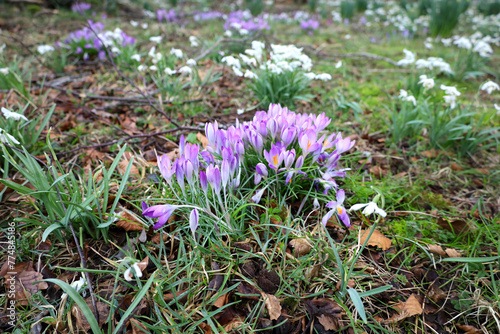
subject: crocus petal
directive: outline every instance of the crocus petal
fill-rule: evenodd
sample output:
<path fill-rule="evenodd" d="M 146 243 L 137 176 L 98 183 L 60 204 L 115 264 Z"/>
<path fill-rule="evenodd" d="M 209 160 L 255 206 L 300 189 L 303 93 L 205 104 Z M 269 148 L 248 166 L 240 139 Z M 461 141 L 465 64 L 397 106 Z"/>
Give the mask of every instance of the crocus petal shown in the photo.
<path fill-rule="evenodd" d="M 262 189 L 256 192 L 256 194 L 252 197 L 252 201 L 255 203 L 259 203 L 263 194 L 265 190 L 265 188 Z"/>
<path fill-rule="evenodd" d="M 338 190 L 336 196 L 338 204 L 339 205 L 340 205 L 344 202 L 345 198 L 345 191 L 343 189 L 339 189 L 341 190 Z"/>
<path fill-rule="evenodd" d="M 190 228 L 193 234 L 194 234 L 198 226 L 199 222 L 199 214 L 197 209 L 193 209 L 191 212 L 190 217 Z"/>
<path fill-rule="evenodd" d="M 345 209 L 346 208 L 340 207 L 338 211 L 339 211 L 343 212 L 338 215 L 339 217 L 346 226 L 348 227 L 352 226 L 350 224 L 350 220 L 348 215 Z"/>
<path fill-rule="evenodd" d="M 328 220 L 332 217 L 335 212 L 335 210 L 331 210 L 323 217 L 322 222 L 323 226 L 325 226 L 326 227 Z"/>

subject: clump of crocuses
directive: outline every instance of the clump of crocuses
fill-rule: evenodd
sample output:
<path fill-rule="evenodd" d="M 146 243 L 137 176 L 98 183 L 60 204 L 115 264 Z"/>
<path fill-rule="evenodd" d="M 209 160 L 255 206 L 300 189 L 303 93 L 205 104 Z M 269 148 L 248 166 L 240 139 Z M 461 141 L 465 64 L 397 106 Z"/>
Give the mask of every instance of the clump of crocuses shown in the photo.
<path fill-rule="evenodd" d="M 135 43 L 135 38 L 129 36 L 119 28 L 115 28 L 113 31 L 103 29 L 106 27 L 100 22 L 95 22 L 88 20 L 88 26 L 73 32 L 65 39 L 62 45 L 63 46 L 70 49 L 74 55 L 85 60 L 96 56 L 100 59 L 106 59 L 106 48 L 113 54 L 119 54 L 122 48 Z"/>
<path fill-rule="evenodd" d="M 336 195 L 336 201 L 329 202 L 326 206 L 331 209 L 323 221 L 324 225 L 334 213 L 349 227 L 349 219 L 343 206 L 345 191 L 340 189 L 335 179 L 346 176 L 346 169 L 340 168 L 339 161 L 342 154 L 352 148 L 355 142 L 343 137 L 340 133 L 325 134 L 324 130 L 332 121 L 323 113 L 319 115 L 296 113 L 276 104 L 271 104 L 268 111 L 258 111 L 252 121 L 240 123 L 222 130 L 216 122 L 205 124 L 205 134 L 209 144 L 203 151 L 198 144 L 187 143 L 182 136 L 179 146 L 179 157 L 172 162 L 166 154 L 159 159 L 159 169 L 174 197 L 173 204 L 162 204 L 149 207 L 143 206 L 143 215 L 152 218 L 160 218 L 153 228 L 161 228 L 177 208 L 197 209 L 196 214 L 192 214 L 190 221 L 191 228 L 198 225 L 197 219 L 213 219 L 218 227 L 224 226 L 227 231 L 233 230 L 231 218 L 229 212 L 235 209 L 234 205 L 242 200 L 257 203 L 263 201 L 264 193 L 282 194 L 286 197 L 298 189 L 310 189 L 323 198 L 332 194 Z"/>

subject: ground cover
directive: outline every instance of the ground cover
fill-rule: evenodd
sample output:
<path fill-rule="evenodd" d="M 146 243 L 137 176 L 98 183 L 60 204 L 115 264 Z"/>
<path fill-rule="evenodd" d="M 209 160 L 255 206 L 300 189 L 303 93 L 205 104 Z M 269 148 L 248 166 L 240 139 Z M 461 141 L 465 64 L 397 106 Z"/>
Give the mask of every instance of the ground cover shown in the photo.
<path fill-rule="evenodd" d="M 499 125 L 498 51 L 500 19 L 493 1 L 472 3 L 457 13 L 457 27 L 437 26 L 441 6 L 466 2 L 444 0 L 433 5 L 425 1 L 389 3 L 343 1 L 339 4 L 276 2 L 272 7 L 253 0 L 241 5 L 186 2 L 177 4 L 132 3 L 125 5 L 77 3 L 73 10 L 40 2 L 0 4 L 0 138 L 2 142 L 0 200 L 1 219 L 0 330 L 18 333 L 72 332 L 301 333 L 495 333 L 500 330 L 499 299 Z"/>

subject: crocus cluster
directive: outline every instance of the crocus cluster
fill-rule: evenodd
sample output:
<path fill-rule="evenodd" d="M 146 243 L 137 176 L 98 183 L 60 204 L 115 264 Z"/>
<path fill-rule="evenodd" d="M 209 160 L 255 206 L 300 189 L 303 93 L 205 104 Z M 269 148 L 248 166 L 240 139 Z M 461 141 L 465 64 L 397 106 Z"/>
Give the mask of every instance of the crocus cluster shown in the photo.
<path fill-rule="evenodd" d="M 248 10 L 245 11 L 239 11 L 231 12 L 228 16 L 224 25 L 224 30 L 233 30 L 237 31 L 241 35 L 245 35 L 252 31 L 269 30 L 270 28 L 268 21 L 261 16 L 255 17 L 254 18 Z"/>
<path fill-rule="evenodd" d="M 218 19 L 218 18 L 222 18 L 226 15 L 221 12 L 215 11 L 210 11 L 208 12 L 200 12 L 196 13 L 193 15 L 193 19 L 196 21 L 204 21 Z"/>
<path fill-rule="evenodd" d="M 159 22 L 165 21 L 168 22 L 174 22 L 178 20 L 176 13 L 174 9 L 172 9 L 168 11 L 165 9 L 158 9 L 156 12 L 156 17 Z"/>
<path fill-rule="evenodd" d="M 72 12 L 78 13 L 83 15 L 85 11 L 87 11 L 91 9 L 91 5 L 88 3 L 81 2 L 79 3 L 74 3 L 71 7 Z"/>
<path fill-rule="evenodd" d="M 309 19 L 300 22 L 300 27 L 305 31 L 309 33 L 311 33 L 316 30 L 319 29 L 319 21 L 313 19 Z"/>
<path fill-rule="evenodd" d="M 63 43 L 72 50 L 74 54 L 79 56 L 86 60 L 93 56 L 96 56 L 100 59 L 105 59 L 106 57 L 105 47 L 114 54 L 118 54 L 121 52 L 121 48 L 135 43 L 135 39 L 129 36 L 119 28 L 114 29 L 113 31 L 105 30 L 103 23 L 89 20 L 88 23 L 89 27 L 85 27 L 69 34 L 68 38 Z"/>
<path fill-rule="evenodd" d="M 209 145 L 202 151 L 198 144 L 186 143 L 182 136 L 179 146 L 179 156 L 173 163 L 166 154 L 159 159 L 159 169 L 164 179 L 174 192 L 182 195 L 183 199 L 193 199 L 206 215 L 227 212 L 227 201 L 234 196 L 248 199 L 253 193 L 243 193 L 242 182 L 247 189 L 259 188 L 251 199 L 255 202 L 259 202 L 266 188 L 273 187 L 275 192 L 281 192 L 304 181 L 326 196 L 331 188 L 337 192 L 337 201 L 329 203 L 327 207 L 335 211 L 346 225 L 350 224 L 342 205 L 344 194 L 334 179 L 346 176 L 346 169 L 340 169 L 338 163 L 342 154 L 352 148 L 355 142 L 343 137 L 340 133 L 327 135 L 322 133 L 331 121 L 323 112 L 321 115 L 296 113 L 275 104 L 271 104 L 268 111 L 258 111 L 251 122 L 238 123 L 226 129 L 221 129 L 216 121 L 205 125 L 205 134 Z M 160 219 L 153 228 L 160 228 L 167 222 L 173 211 L 181 206 L 168 205 L 143 206 L 145 216 Z M 198 213 L 196 213 L 196 225 L 192 218 L 190 226 L 197 225 Z M 231 222 L 226 220 L 227 226 Z"/>

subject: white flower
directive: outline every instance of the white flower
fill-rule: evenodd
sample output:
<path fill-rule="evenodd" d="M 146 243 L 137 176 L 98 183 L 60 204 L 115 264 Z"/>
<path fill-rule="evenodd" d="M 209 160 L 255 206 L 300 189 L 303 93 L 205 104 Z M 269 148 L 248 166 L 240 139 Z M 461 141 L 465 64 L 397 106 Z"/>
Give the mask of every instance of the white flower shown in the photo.
<path fill-rule="evenodd" d="M 75 289 L 78 293 L 87 283 L 87 282 L 84 275 L 82 275 L 79 280 L 75 281 L 71 283 L 71 287 Z M 61 296 L 61 298 L 65 298 L 67 295 L 67 293 L 63 293 Z M 85 289 L 82 294 L 85 298 L 86 293 Z"/>
<path fill-rule="evenodd" d="M 446 47 L 447 47 L 451 46 L 452 40 L 453 39 L 450 38 L 446 39 L 441 39 L 442 44 Z"/>
<path fill-rule="evenodd" d="M 407 97 L 408 95 L 407 91 L 403 89 L 400 89 L 399 97 L 402 99 Z"/>
<path fill-rule="evenodd" d="M 141 26 L 144 30 L 148 28 L 148 23 L 142 23 Z"/>
<path fill-rule="evenodd" d="M 248 35 L 249 31 L 246 29 L 239 29 L 239 31 L 238 31 L 240 35 L 245 36 L 243 35 Z"/>
<path fill-rule="evenodd" d="M 11 142 L 17 145 L 21 143 L 14 137 L 9 134 L 4 130 L 0 128 L 0 142 L 9 144 Z"/>
<path fill-rule="evenodd" d="M 490 81 L 488 81 L 481 86 L 481 90 L 484 91 L 485 91 L 489 94 L 490 94 L 495 90 L 500 90 L 500 89 L 499 85 L 494 82 Z"/>
<path fill-rule="evenodd" d="M 238 68 L 234 66 L 232 68 L 235 75 L 239 77 L 242 77 L 244 75 L 242 71 Z"/>
<path fill-rule="evenodd" d="M 244 113 L 245 111 L 245 109 L 237 109 L 237 114 L 240 115 Z"/>
<path fill-rule="evenodd" d="M 415 107 L 417 103 L 416 104 L 416 100 L 414 96 L 409 96 L 405 98 L 405 101 L 410 102 L 412 102 Z"/>
<path fill-rule="evenodd" d="M 158 67 L 155 65 L 151 65 L 149 68 L 149 70 L 154 72 L 158 70 Z"/>
<path fill-rule="evenodd" d="M 457 87 L 441 85 L 440 88 L 445 91 L 446 94 L 449 95 L 455 96 L 459 96 L 462 94 L 455 88 Z"/>
<path fill-rule="evenodd" d="M 179 73 L 189 75 L 192 73 L 192 69 L 188 66 L 185 66 L 181 67 L 178 71 Z"/>
<path fill-rule="evenodd" d="M 322 73 L 315 76 L 316 81 L 317 80 L 328 81 L 332 79 L 332 76 L 330 74 L 326 73 Z"/>
<path fill-rule="evenodd" d="M 404 101 L 411 102 L 412 102 L 415 107 L 416 105 L 416 100 L 414 96 L 408 95 L 408 92 L 402 89 L 401 89 L 399 94 L 399 98 Z"/>
<path fill-rule="evenodd" d="M 141 55 L 139 54 L 135 54 L 131 56 L 131 59 L 136 60 L 138 62 L 142 61 L 141 60 Z"/>
<path fill-rule="evenodd" d="M 183 51 L 180 49 L 178 49 L 172 48 L 170 54 L 173 55 L 179 59 L 181 59 L 183 56 Z"/>
<path fill-rule="evenodd" d="M 409 65 L 414 63 L 416 58 L 414 53 L 406 49 L 402 50 L 405 54 L 405 58 L 397 62 L 397 65 L 400 66 L 404 66 Z"/>
<path fill-rule="evenodd" d="M 370 214 L 375 213 L 383 217 L 386 217 L 387 213 L 383 210 L 378 207 L 376 203 L 372 202 L 368 202 L 370 203 L 357 204 L 353 205 L 349 210 L 349 212 L 354 211 L 360 210 L 361 208 L 365 208 L 362 212 L 365 216 Z"/>
<path fill-rule="evenodd" d="M 259 203 L 262 196 L 265 190 L 265 188 L 262 189 L 257 191 L 255 195 L 252 197 L 252 201 L 255 203 Z"/>
<path fill-rule="evenodd" d="M 142 277 L 142 272 L 137 263 L 134 263 L 131 268 L 129 268 L 124 272 L 124 276 L 125 280 L 130 281 L 132 280 L 131 270 L 133 267 L 135 275 L 139 278 Z"/>
<path fill-rule="evenodd" d="M 37 47 L 37 51 L 41 54 L 43 55 L 43 54 L 54 51 L 56 49 L 53 46 L 49 45 L 40 45 Z"/>
<path fill-rule="evenodd" d="M 169 75 L 169 76 L 177 73 L 177 71 L 175 70 L 173 70 L 167 67 L 167 69 L 166 67 L 164 71 L 165 73 L 165 74 Z"/>
<path fill-rule="evenodd" d="M 196 66 L 197 64 L 196 60 L 192 59 L 188 59 L 186 63 L 188 66 Z"/>
<path fill-rule="evenodd" d="M 449 104 L 451 109 L 454 109 L 456 106 L 456 96 L 454 95 L 444 95 L 443 98 L 445 101 L 445 103 Z"/>
<path fill-rule="evenodd" d="M 313 210 L 317 210 L 321 207 L 320 206 L 319 202 L 317 198 L 315 198 L 313 202 Z"/>
<path fill-rule="evenodd" d="M 139 65 L 137 69 L 138 69 L 138 71 L 142 72 L 146 70 L 148 67 L 145 65 Z"/>
<path fill-rule="evenodd" d="M 229 37 L 229 38 L 232 37 L 232 32 L 230 30 L 226 30 L 224 33 L 224 36 Z"/>
<path fill-rule="evenodd" d="M 3 75 L 8 75 L 9 73 L 9 68 L 0 68 L 0 73 L 5 74 Z"/>
<path fill-rule="evenodd" d="M 424 43 L 424 47 L 427 49 L 432 49 L 433 47 L 432 43 L 428 41 L 425 41 Z"/>
<path fill-rule="evenodd" d="M 456 44 L 457 46 L 457 47 L 466 49 L 468 50 L 472 48 L 472 44 L 470 40 L 468 38 L 464 37 L 461 37 L 454 41 L 455 46 Z"/>
<path fill-rule="evenodd" d="M 309 73 L 304 73 L 304 76 L 310 80 L 315 80 L 316 76 L 316 74 L 312 72 L 307 72 Z"/>
<path fill-rule="evenodd" d="M 17 121 L 18 121 L 21 119 L 28 121 L 28 120 L 24 115 L 14 112 L 11 111 L 3 107 L 1 109 L 2 115 L 7 119 L 11 118 Z"/>
<path fill-rule="evenodd" d="M 351 39 L 351 36 L 352 35 L 348 34 L 344 36 L 344 39 L 347 40 Z"/>
<path fill-rule="evenodd" d="M 478 53 L 481 57 L 489 57 L 493 52 L 493 50 L 489 44 L 483 41 L 478 41 L 474 47 L 473 51 Z"/>
<path fill-rule="evenodd" d="M 434 80 L 431 78 L 427 78 L 427 76 L 426 75 L 422 75 L 419 77 L 420 79 L 421 80 L 417 83 L 422 84 L 425 90 L 433 88 L 435 84 Z"/>
<path fill-rule="evenodd" d="M 249 70 L 246 70 L 244 76 L 246 78 L 248 78 L 253 79 L 258 77 L 255 73 Z"/>
<path fill-rule="evenodd" d="M 133 27 L 136 27 L 140 24 L 138 22 L 131 20 L 130 23 Z"/>
<path fill-rule="evenodd" d="M 197 38 L 194 36 L 190 36 L 189 39 L 191 46 L 192 47 L 198 47 L 199 45 Z"/>
<path fill-rule="evenodd" d="M 162 36 L 153 36 L 149 38 L 150 41 L 158 44 L 161 43 L 161 42 L 163 38 Z"/>
<path fill-rule="evenodd" d="M 255 58 L 252 58 L 247 56 L 243 54 L 239 54 L 240 57 L 244 63 L 248 65 L 257 66 L 257 62 Z"/>
<path fill-rule="evenodd" d="M 335 65 L 335 69 L 336 67 L 337 69 L 343 66 L 341 65 L 343 64 L 342 61 L 338 61 Z"/>
<path fill-rule="evenodd" d="M 500 105 L 494 104 L 494 107 L 497 111 L 497 115 L 499 115 L 500 113 Z"/>
<path fill-rule="evenodd" d="M 240 61 L 236 58 L 232 56 L 226 56 L 221 59 L 222 62 L 227 64 L 227 65 L 232 67 L 235 68 L 235 67 L 239 69 L 241 66 Z"/>

